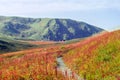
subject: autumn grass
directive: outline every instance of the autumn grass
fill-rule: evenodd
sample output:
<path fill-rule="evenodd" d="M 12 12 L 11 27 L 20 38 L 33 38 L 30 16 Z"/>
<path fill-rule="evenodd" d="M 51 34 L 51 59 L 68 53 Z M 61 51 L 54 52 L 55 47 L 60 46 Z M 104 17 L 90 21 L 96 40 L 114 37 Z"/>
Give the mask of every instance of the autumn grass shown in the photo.
<path fill-rule="evenodd" d="M 87 80 L 119 80 L 120 76 L 120 31 L 114 31 L 116 32 L 112 32 L 108 33 L 98 36 L 91 38 L 88 39 L 82 42 L 75 48 L 71 50 L 70 50 L 65 54 L 64 55 L 64 60 L 68 67 L 69 67 L 78 74 L 82 77 Z"/>

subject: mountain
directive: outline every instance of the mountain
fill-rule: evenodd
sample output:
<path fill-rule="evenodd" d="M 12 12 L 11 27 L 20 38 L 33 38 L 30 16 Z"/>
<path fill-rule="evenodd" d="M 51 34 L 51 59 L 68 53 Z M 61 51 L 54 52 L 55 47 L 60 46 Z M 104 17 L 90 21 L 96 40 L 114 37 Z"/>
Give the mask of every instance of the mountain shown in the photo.
<path fill-rule="evenodd" d="M 31 48 L 37 47 L 37 46 L 23 42 L 12 40 L 14 39 L 9 39 L 1 37 L 0 38 L 0 55 L 1 53 L 12 52 L 26 49 Z"/>
<path fill-rule="evenodd" d="M 66 52 L 65 53 L 63 56 L 63 58 L 68 67 L 73 71 L 78 74 L 78 75 L 86 80 L 119 80 L 120 78 L 120 46 L 120 30 L 117 30 L 117 31 L 101 34 L 97 36 L 92 37 L 75 44 L 72 45 L 74 45 L 73 48 Z M 71 44 L 70 46 L 72 46 Z"/>
<path fill-rule="evenodd" d="M 59 19 L 55 18 L 57 19 L 45 18 L 31 18 L 15 17 L 8 17 L 0 16 L 0 33 L 1 31 L 0 35 L 2 36 L 6 36 L 18 39 L 24 39 L 41 40 L 50 40 L 54 41 L 69 40 L 78 38 L 82 38 L 90 36 L 98 33 L 104 31 L 103 29 L 96 27 L 92 25 L 88 24 L 84 22 L 81 22 L 69 19 Z"/>

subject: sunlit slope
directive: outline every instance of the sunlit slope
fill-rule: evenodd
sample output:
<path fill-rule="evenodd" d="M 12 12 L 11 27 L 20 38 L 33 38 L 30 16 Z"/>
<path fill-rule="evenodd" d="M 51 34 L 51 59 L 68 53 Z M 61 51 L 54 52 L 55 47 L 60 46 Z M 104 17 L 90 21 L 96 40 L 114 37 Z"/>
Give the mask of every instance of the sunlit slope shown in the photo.
<path fill-rule="evenodd" d="M 80 76 L 87 80 L 119 80 L 120 76 L 120 30 L 112 32 L 108 33 L 107 33 L 97 36 L 93 37 L 79 43 L 76 47 L 64 54 L 64 60 L 68 67 L 69 67 L 74 71 Z"/>

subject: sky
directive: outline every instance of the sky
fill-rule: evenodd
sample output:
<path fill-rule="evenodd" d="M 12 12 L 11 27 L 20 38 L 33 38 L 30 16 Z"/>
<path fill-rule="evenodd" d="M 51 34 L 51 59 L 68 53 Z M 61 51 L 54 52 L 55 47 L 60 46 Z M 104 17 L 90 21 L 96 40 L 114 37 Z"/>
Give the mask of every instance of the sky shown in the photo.
<path fill-rule="evenodd" d="M 0 15 L 3 16 L 19 16 L 24 17 L 41 18 L 67 18 L 79 21 L 87 22 L 88 23 L 107 30 L 112 30 L 120 27 L 120 0 L 0 0 Z"/>

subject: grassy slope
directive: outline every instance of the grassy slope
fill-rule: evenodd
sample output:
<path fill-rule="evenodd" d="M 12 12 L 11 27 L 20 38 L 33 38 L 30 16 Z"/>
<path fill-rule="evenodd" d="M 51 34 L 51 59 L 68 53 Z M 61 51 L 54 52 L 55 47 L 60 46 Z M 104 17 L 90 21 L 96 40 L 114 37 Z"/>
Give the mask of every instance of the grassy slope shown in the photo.
<path fill-rule="evenodd" d="M 59 46 L 52 46 L 50 47 L 38 48 L 34 49 L 19 51 L 17 52 L 13 52 L 8 54 L 4 54 L 0 55 L 0 79 L 3 80 L 31 80 L 29 79 L 36 80 L 68 80 L 68 78 L 63 76 L 61 73 L 62 72 L 57 71 L 56 67 L 57 65 L 56 60 L 57 54 L 53 54 L 56 53 L 57 53 L 58 50 L 61 50 L 61 47 Z M 70 78 L 73 80 L 75 79 Z"/>
<path fill-rule="evenodd" d="M 74 71 L 81 76 L 87 80 L 118 80 L 116 79 L 120 78 L 120 31 L 114 31 L 116 32 L 107 33 L 99 36 L 93 37 L 84 41 L 79 43 L 74 49 L 70 50 L 64 55 L 64 59 L 67 65 Z"/>

